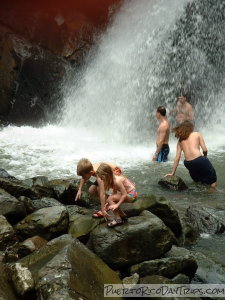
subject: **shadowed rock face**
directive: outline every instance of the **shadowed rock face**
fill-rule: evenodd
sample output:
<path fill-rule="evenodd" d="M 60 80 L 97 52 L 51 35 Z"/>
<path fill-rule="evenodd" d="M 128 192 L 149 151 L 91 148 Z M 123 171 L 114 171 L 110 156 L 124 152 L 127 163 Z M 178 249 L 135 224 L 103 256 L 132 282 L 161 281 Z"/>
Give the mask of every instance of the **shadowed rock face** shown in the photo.
<path fill-rule="evenodd" d="M 39 1 L 17 1 L 11 0 L 1 5 L 0 16 L 0 84 L 1 88 L 0 93 L 0 123 L 6 124 L 10 123 L 18 125 L 33 125 L 38 126 L 52 119 L 56 121 L 55 117 L 60 110 L 62 97 L 61 86 L 65 77 L 72 71 L 71 64 L 79 67 L 91 46 L 93 45 L 94 36 L 104 29 L 112 12 L 111 7 L 120 3 L 120 0 L 100 0 L 74 1 L 70 0 L 62 1 L 55 1 L 43 3 Z"/>

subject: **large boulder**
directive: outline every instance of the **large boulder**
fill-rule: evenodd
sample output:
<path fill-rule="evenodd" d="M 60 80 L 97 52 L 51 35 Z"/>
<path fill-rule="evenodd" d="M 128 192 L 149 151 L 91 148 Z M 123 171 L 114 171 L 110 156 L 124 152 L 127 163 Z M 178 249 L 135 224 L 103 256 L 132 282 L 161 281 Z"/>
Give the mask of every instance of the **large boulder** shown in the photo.
<path fill-rule="evenodd" d="M 77 214 L 73 216 L 73 220 L 71 221 L 70 222 L 69 231 L 68 231 L 72 236 L 76 238 L 83 237 L 87 236 L 94 228 L 98 226 L 101 221 L 102 220 L 92 218 L 92 216 L 88 215 Z"/>
<path fill-rule="evenodd" d="M 44 197 L 40 199 L 36 199 L 32 201 L 32 204 L 35 210 L 37 210 L 48 207 L 58 206 L 62 206 L 64 205 L 57 200 L 53 198 Z"/>
<path fill-rule="evenodd" d="M 17 224 L 14 228 L 18 237 L 22 240 L 33 236 L 38 235 L 48 240 L 66 232 L 68 227 L 69 220 L 69 216 L 67 210 L 64 206 L 56 206 L 40 209 L 29 215 Z"/>
<path fill-rule="evenodd" d="M 180 191 L 184 190 L 188 188 L 184 181 L 180 177 L 176 176 L 166 176 L 168 177 L 164 177 L 159 180 L 158 184 L 165 188 L 170 189 L 168 190 L 173 190 Z"/>
<path fill-rule="evenodd" d="M 121 281 L 116 273 L 113 271 L 99 258 L 81 243 L 73 238 L 69 235 L 65 235 L 51 241 L 43 247 L 29 256 L 24 258 L 19 261 L 22 265 L 30 270 L 32 274 L 39 299 L 79 299 L 79 298 L 92 300 L 99 299 L 103 299 L 104 284 L 121 284 Z"/>
<path fill-rule="evenodd" d="M 146 210 L 147 210 L 154 214 L 162 220 L 165 224 L 167 226 L 171 229 L 176 236 L 177 236 L 181 235 L 182 231 L 182 227 L 180 219 L 178 213 L 174 208 L 170 202 L 163 197 L 158 198 L 152 195 L 148 196 L 140 196 L 136 202 L 131 204 L 130 203 L 126 203 L 121 206 L 122 209 L 126 212 L 128 216 L 132 216 L 139 215 L 141 211 Z"/>
<path fill-rule="evenodd" d="M 87 246 L 91 249 L 108 264 L 114 268 L 118 268 L 131 265 L 150 259 L 158 258 L 170 249 L 172 245 L 172 240 L 170 232 L 164 224 L 159 218 L 147 211 L 143 211 L 140 216 L 129 218 L 128 223 L 114 228 L 114 229 L 107 228 L 105 224 L 100 225 L 91 232 L 89 241 Z"/>

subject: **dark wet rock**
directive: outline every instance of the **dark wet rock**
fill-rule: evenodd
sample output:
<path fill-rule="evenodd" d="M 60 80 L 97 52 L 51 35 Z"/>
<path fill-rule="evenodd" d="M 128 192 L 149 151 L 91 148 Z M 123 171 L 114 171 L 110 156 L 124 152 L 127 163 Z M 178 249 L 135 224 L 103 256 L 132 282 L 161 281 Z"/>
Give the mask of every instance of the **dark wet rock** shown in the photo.
<path fill-rule="evenodd" d="M 55 180 L 50 180 L 45 186 L 53 189 L 57 198 L 62 203 L 67 205 L 74 204 L 74 201 L 76 193 L 77 193 L 78 181 L 74 179 L 53 179 Z"/>
<path fill-rule="evenodd" d="M 28 216 L 17 224 L 14 228 L 18 237 L 23 240 L 27 238 L 31 237 L 35 235 L 38 235 L 48 240 L 66 232 L 68 227 L 69 220 L 69 216 L 67 211 L 64 206 L 55 206 L 41 209 L 36 211 Z"/>
<path fill-rule="evenodd" d="M 20 260 L 20 263 L 28 268 L 31 272 L 34 279 L 37 292 L 40 299 L 80 299 L 78 298 L 94 300 L 103 298 L 103 294 L 104 284 L 111 283 L 120 284 L 121 282 L 117 274 L 108 267 L 104 262 L 77 240 L 75 240 L 69 235 L 65 235 L 51 241 L 40 249 L 27 257 Z"/>
<path fill-rule="evenodd" d="M 39 236 L 34 236 L 32 237 L 27 239 L 21 243 L 19 244 L 18 251 L 17 251 L 20 258 L 30 254 L 31 253 L 39 249 L 44 246 L 47 242 L 47 241 Z"/>
<path fill-rule="evenodd" d="M 16 263 L 12 265 L 10 269 L 11 273 L 11 278 L 14 286 L 18 294 L 22 296 L 26 294 L 26 293 L 34 288 L 34 279 L 33 281 L 32 275 L 28 268 L 23 266 L 20 263 Z"/>
<path fill-rule="evenodd" d="M 216 212 L 214 209 L 202 207 L 198 207 L 197 205 L 192 205 L 187 209 L 186 213 L 186 217 L 185 219 L 188 224 L 191 224 L 192 227 L 196 229 L 199 233 L 209 233 L 213 234 L 214 233 L 220 233 L 225 232 L 225 217 L 224 219 L 217 216 Z"/>
<path fill-rule="evenodd" d="M 94 252 L 108 264 L 114 268 L 119 268 L 125 266 L 129 266 L 141 262 L 145 260 L 158 258 L 170 249 L 172 245 L 171 237 L 169 231 L 162 221 L 159 218 L 147 211 L 143 211 L 140 216 L 129 218 L 128 222 L 120 226 L 118 226 L 113 229 L 107 228 L 106 224 L 103 224 L 94 229 L 91 233 L 88 245 Z"/>
<path fill-rule="evenodd" d="M 32 201 L 32 204 L 35 210 L 38 210 L 44 208 L 56 206 L 63 206 L 63 204 L 57 200 L 53 198 L 44 197 L 40 199 L 36 199 Z"/>
<path fill-rule="evenodd" d="M 0 250 L 3 251 L 8 247 L 16 242 L 17 240 L 13 227 L 9 224 L 7 220 L 4 216 L 0 215 Z"/>
<path fill-rule="evenodd" d="M 31 198 L 37 198 L 38 196 L 38 194 L 27 185 L 26 185 L 19 181 L 11 180 L 7 178 L 0 178 L 0 187 L 15 197 L 25 196 Z"/>
<path fill-rule="evenodd" d="M 4 215 L 11 224 L 15 224 L 16 223 L 22 219 L 27 215 L 26 209 L 23 203 L 18 200 L 14 197 L 9 195 L 10 196 L 1 195 L 0 193 L 0 215 Z"/>
<path fill-rule="evenodd" d="M 169 201 L 162 197 L 161 198 L 157 198 L 154 196 L 141 196 L 143 197 L 139 197 L 137 201 L 133 204 L 127 203 L 123 204 L 121 207 L 127 214 L 129 216 L 139 215 L 141 211 L 146 210 L 147 210 L 154 214 L 162 220 L 165 224 L 167 226 L 172 230 L 175 235 L 175 236 L 179 236 L 182 232 L 182 228 L 180 219 L 178 213 Z"/>
<path fill-rule="evenodd" d="M 186 255 L 184 256 L 174 257 L 157 259 L 153 260 L 145 261 L 139 264 L 135 265 L 133 265 L 130 269 L 131 274 L 137 273 L 142 277 L 149 275 L 159 275 L 171 279 L 180 273 L 187 275 L 189 278 L 193 278 L 194 275 L 197 269 L 197 263 L 194 257 L 190 255 Z"/>
<path fill-rule="evenodd" d="M 0 280 L 0 299 L 3 300 L 18 300 L 18 297 L 15 292 L 11 284 L 10 283 L 8 273 L 8 272 L 6 267 L 7 266 L 0 262 L 0 275 L 1 273 Z"/>
<path fill-rule="evenodd" d="M 75 214 L 70 221 L 69 231 L 68 231 L 74 238 L 83 237 L 89 234 L 94 228 L 98 226 L 101 221 L 102 220 L 92 218 L 92 216 L 88 215 Z"/>
<path fill-rule="evenodd" d="M 0 169 L 0 177 L 6 178 L 10 179 L 17 180 L 14 176 L 10 175 L 6 170 L 2 169 Z"/>
<path fill-rule="evenodd" d="M 168 177 L 163 177 L 163 178 L 159 180 L 158 184 L 165 188 L 172 190 L 180 191 L 184 190 L 188 188 L 184 181 L 179 177 L 177 176 L 166 176 Z"/>

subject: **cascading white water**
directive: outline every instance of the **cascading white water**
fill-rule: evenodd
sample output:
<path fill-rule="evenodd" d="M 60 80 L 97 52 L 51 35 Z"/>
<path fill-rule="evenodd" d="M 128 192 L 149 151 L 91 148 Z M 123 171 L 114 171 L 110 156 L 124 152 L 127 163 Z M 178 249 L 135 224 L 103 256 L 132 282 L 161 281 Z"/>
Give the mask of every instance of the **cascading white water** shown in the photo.
<path fill-rule="evenodd" d="M 221 151 L 221 145 L 225 144 L 223 136 L 225 105 L 223 101 L 225 90 L 217 88 L 223 84 L 215 84 L 218 80 L 218 66 L 210 65 L 207 56 L 207 52 L 198 47 L 201 42 L 201 30 L 208 27 L 207 23 L 198 11 L 193 17 L 187 16 L 187 3 L 195 3 L 203 0 L 190 1 L 186 0 L 132 0 L 125 3 L 97 44 L 91 52 L 83 69 L 65 88 L 65 101 L 64 114 L 60 124 L 41 128 L 21 127 L 7 127 L 0 131 L 0 166 L 19 178 L 24 178 L 39 175 L 46 175 L 52 178 L 75 174 L 75 165 L 81 157 L 86 157 L 93 161 L 112 161 L 126 168 L 150 163 L 151 154 L 155 147 L 155 110 L 158 105 L 165 105 L 169 109 L 174 105 L 177 94 L 184 88 L 192 90 L 195 95 L 193 104 L 197 113 L 197 128 L 203 131 L 209 149 Z M 171 138 L 170 144 L 171 148 L 170 161 L 173 160 L 175 149 L 175 139 Z M 218 35 L 217 39 L 224 41 L 216 25 L 209 28 Z M 183 24 L 189 24 L 196 34 L 189 34 Z M 217 20 L 212 19 L 210 24 L 217 24 Z"/>
<path fill-rule="evenodd" d="M 92 130 L 92 134 L 100 132 L 101 136 L 107 140 L 118 142 L 139 143 L 149 142 L 151 138 L 150 130 L 154 123 L 154 113 L 156 109 L 155 104 L 152 100 L 153 93 L 161 81 L 158 72 L 163 61 L 163 49 L 159 49 L 159 47 L 167 37 L 170 31 L 175 25 L 175 21 L 179 18 L 183 11 L 186 0 L 163 0 L 159 1 L 149 0 L 134 1 L 126 1 L 124 5 L 109 28 L 100 40 L 96 50 L 90 57 L 82 76 L 78 79 L 65 103 L 65 113 L 63 123 L 73 127 L 81 127 Z M 158 99 L 158 105 L 164 104 L 166 99 Z"/>

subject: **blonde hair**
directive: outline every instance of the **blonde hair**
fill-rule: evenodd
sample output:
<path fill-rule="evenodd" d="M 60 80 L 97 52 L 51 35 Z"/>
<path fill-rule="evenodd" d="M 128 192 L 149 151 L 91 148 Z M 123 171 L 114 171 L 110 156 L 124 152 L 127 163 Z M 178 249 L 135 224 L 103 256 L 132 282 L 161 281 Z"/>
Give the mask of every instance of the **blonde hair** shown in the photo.
<path fill-rule="evenodd" d="M 78 176 L 82 176 L 91 172 L 92 170 L 93 172 L 93 166 L 91 162 L 87 159 L 86 158 L 82 158 L 78 163 L 77 168 L 77 174 Z"/>
<path fill-rule="evenodd" d="M 175 138 L 176 136 L 179 140 L 179 142 L 180 142 L 187 139 L 191 133 L 192 133 L 194 129 L 194 125 L 189 121 L 184 121 L 184 122 L 180 124 L 176 127 L 173 130 L 174 133 L 175 131 Z"/>
<path fill-rule="evenodd" d="M 108 189 L 113 188 L 114 184 L 114 177 L 112 168 L 107 164 L 105 163 L 101 163 L 96 172 L 96 175 L 101 178 L 104 183 L 105 190 L 110 190 Z"/>

